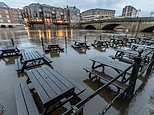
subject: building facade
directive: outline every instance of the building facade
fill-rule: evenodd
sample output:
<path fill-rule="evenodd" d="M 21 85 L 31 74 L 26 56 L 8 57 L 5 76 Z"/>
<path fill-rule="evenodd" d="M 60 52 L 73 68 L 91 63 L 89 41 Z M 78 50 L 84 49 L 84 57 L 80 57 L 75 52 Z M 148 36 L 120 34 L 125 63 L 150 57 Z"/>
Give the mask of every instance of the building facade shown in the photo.
<path fill-rule="evenodd" d="M 22 15 L 23 15 L 24 22 L 26 25 L 29 24 L 45 24 L 50 25 L 55 23 L 60 24 L 66 24 L 68 23 L 68 19 L 67 19 L 68 17 L 66 16 L 67 14 L 65 9 L 58 7 L 54 7 L 49 5 L 36 3 L 33 3 L 28 6 L 25 6 L 23 9 Z"/>
<path fill-rule="evenodd" d="M 69 17 L 69 20 L 70 24 L 75 24 L 80 22 L 81 18 L 80 13 L 80 9 L 76 8 L 75 6 L 71 7 L 69 7 L 67 6 L 66 10 L 67 10 L 69 14 L 68 13 Z"/>
<path fill-rule="evenodd" d="M 100 9 L 96 8 L 97 9 L 93 9 L 87 10 L 82 12 L 81 15 L 82 21 L 86 21 L 97 20 L 101 20 L 107 18 L 113 18 L 115 15 L 115 10 L 104 9 Z"/>
<path fill-rule="evenodd" d="M 124 17 L 136 17 L 137 13 L 137 9 L 132 6 L 125 6 L 125 8 L 123 8 L 122 15 Z"/>
<path fill-rule="evenodd" d="M 22 10 L 20 9 L 11 8 L 4 3 L 2 2 L 0 2 L 0 23 L 22 23 L 22 14 L 21 16 Z"/>

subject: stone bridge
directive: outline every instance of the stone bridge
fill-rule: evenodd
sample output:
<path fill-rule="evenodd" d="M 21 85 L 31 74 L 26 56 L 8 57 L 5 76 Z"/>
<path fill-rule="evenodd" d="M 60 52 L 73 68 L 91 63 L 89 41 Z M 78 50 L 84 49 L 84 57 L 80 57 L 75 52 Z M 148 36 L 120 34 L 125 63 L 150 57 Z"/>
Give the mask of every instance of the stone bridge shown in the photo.
<path fill-rule="evenodd" d="M 86 29 L 94 29 L 109 30 L 114 30 L 119 28 L 123 28 L 125 30 L 129 32 L 153 32 L 154 30 L 154 17 L 137 17 L 135 18 L 120 18 L 108 19 L 104 20 L 94 21 L 83 23 L 80 24 L 80 27 Z"/>

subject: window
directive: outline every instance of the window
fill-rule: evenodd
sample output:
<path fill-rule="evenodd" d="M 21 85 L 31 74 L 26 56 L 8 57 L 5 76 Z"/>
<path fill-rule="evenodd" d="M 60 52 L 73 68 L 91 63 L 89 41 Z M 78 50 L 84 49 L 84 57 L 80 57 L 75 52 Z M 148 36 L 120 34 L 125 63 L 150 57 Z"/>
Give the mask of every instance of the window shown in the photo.
<path fill-rule="evenodd" d="M 9 15 L 6 15 L 6 18 L 10 18 Z"/>
<path fill-rule="evenodd" d="M 2 15 L 0 15 L 0 18 L 2 18 Z"/>
<path fill-rule="evenodd" d="M 7 22 L 11 22 L 11 20 L 7 20 Z"/>
<path fill-rule="evenodd" d="M 3 22 L 3 19 L 0 19 L 0 22 Z"/>
<path fill-rule="evenodd" d="M 9 11 L 5 10 L 5 14 L 8 14 L 8 12 Z"/>

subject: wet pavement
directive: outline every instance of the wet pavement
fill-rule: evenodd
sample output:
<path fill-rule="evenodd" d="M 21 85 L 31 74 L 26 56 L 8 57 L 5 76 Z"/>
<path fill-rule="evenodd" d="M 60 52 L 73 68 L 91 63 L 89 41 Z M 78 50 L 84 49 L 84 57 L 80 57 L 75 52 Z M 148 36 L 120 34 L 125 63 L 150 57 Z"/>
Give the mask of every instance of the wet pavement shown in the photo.
<path fill-rule="evenodd" d="M 15 37 L 15 43 L 20 49 L 33 50 L 37 50 L 44 54 L 41 44 L 40 37 L 43 37 L 47 43 L 57 43 L 64 48 L 64 51 L 59 54 L 55 53 L 46 53 L 47 56 L 52 57 L 53 61 L 52 66 L 62 74 L 67 77 L 79 83 L 84 86 L 86 90 L 81 96 L 81 98 L 85 98 L 91 94 L 103 84 L 98 81 L 93 82 L 88 79 L 88 74 L 83 69 L 83 67 L 90 67 L 92 63 L 89 59 L 96 56 L 106 56 L 113 55 L 115 52 L 113 48 L 108 48 L 104 51 L 100 51 L 96 49 L 91 46 L 90 50 L 86 50 L 86 52 L 81 52 L 77 51 L 71 47 L 73 40 L 84 40 L 84 35 L 87 35 L 87 41 L 90 46 L 92 41 L 98 37 L 98 31 L 88 31 L 78 30 L 74 31 L 72 30 L 68 32 L 66 29 L 65 31 L 61 30 L 55 31 L 51 30 L 47 30 L 46 32 L 39 30 L 35 30 L 31 31 L 27 30 L 26 31 L 13 31 L 15 34 L 1 35 L 1 42 L 3 39 L 3 44 L 8 42 L 11 37 L 8 36 Z M 145 80 L 137 93 L 129 104 L 122 100 L 117 101 L 106 114 L 109 115 L 154 115 L 154 74 L 152 73 L 147 80 Z M 21 77 L 21 75 L 18 75 L 15 69 L 14 59 L 18 57 L 13 57 L 9 58 L 0 59 L 0 103 L 4 108 L 3 115 L 17 115 L 17 110 L 15 100 L 14 91 L 13 87 L 18 81 Z M 87 103 L 84 108 L 84 115 L 98 115 L 101 111 L 113 97 L 116 93 L 109 88 L 104 90 L 106 91 L 101 92 L 94 98 Z M 65 36 L 70 37 L 65 45 L 64 35 Z M 115 76 L 114 72 L 109 70 L 107 71 Z M 59 113 L 53 113 L 56 115 Z M 102 34 L 104 33 L 99 32 Z M 107 36 L 110 37 L 110 35 Z M 9 33 L 11 32 L 6 32 Z"/>

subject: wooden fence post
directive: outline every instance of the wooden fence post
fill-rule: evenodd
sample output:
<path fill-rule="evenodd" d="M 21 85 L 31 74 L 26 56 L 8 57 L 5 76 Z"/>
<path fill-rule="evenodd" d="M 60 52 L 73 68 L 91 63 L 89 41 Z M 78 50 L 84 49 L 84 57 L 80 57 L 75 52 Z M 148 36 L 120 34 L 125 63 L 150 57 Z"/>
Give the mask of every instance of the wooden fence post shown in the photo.
<path fill-rule="evenodd" d="M 14 42 L 13 38 L 11 38 L 11 42 L 14 47 Z"/>
<path fill-rule="evenodd" d="M 129 87 L 126 94 L 126 98 L 129 100 L 131 100 L 134 94 L 134 93 L 136 82 L 138 75 L 139 70 L 141 61 L 142 61 L 142 58 L 138 56 L 139 57 L 134 57 L 135 62 L 133 67 L 132 72 L 130 76 Z"/>
<path fill-rule="evenodd" d="M 41 42 L 43 49 L 44 47 L 44 41 L 42 37 L 41 38 Z"/>
<path fill-rule="evenodd" d="M 67 44 L 67 39 L 65 35 L 65 44 Z"/>
<path fill-rule="evenodd" d="M 85 43 L 86 41 L 86 34 L 85 36 Z"/>
<path fill-rule="evenodd" d="M 102 35 L 100 35 L 100 41 L 102 39 Z"/>
<path fill-rule="evenodd" d="M 151 62 L 147 70 L 146 75 L 146 76 L 150 75 L 152 68 L 154 64 L 154 50 L 153 52 L 153 56 L 152 54 Z"/>

